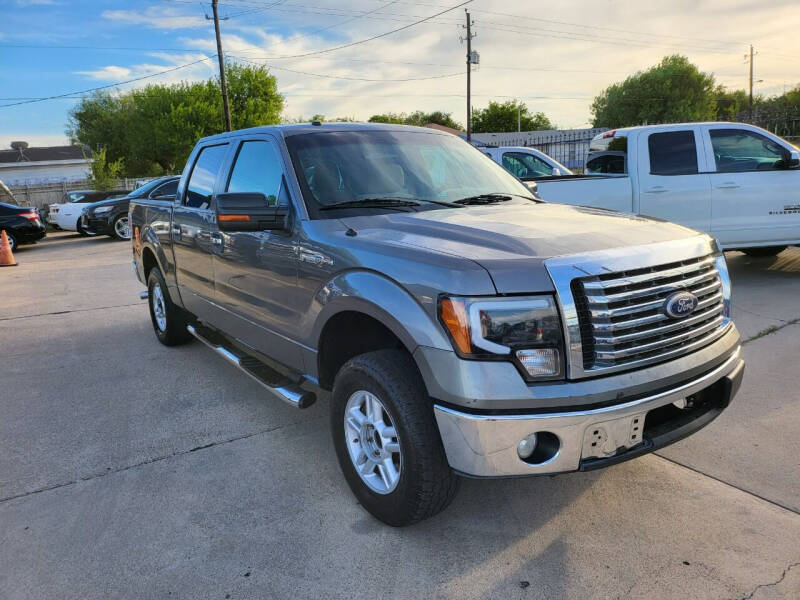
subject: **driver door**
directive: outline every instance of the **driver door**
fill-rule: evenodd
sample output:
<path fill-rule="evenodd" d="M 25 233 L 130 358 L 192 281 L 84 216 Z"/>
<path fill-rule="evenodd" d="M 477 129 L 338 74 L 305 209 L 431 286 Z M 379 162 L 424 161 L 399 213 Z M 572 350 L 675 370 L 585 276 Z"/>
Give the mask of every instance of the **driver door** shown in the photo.
<path fill-rule="evenodd" d="M 789 150 L 763 134 L 750 130 L 721 125 L 708 128 L 704 133 L 707 139 L 706 146 L 709 150 L 709 163 L 713 169 L 710 175 L 712 187 L 712 215 L 711 232 L 723 246 L 730 248 L 757 243 L 796 243 L 800 238 L 800 170 L 784 168 Z"/>

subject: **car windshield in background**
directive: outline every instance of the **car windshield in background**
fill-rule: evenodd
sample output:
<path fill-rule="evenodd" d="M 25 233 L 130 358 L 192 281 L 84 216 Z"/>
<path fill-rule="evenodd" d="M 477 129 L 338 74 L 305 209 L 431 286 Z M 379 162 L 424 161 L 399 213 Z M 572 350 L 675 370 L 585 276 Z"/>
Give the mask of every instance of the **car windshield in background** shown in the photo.
<path fill-rule="evenodd" d="M 339 215 L 334 211 L 320 211 L 328 206 L 344 203 L 354 203 L 353 209 L 370 214 L 380 207 L 374 200 L 384 198 L 396 201 L 405 199 L 422 203 L 420 208 L 445 208 L 447 204 L 465 198 L 495 194 L 507 194 L 534 199 L 529 190 L 501 167 L 455 136 L 407 131 L 347 131 L 296 135 L 287 137 L 286 142 L 302 187 L 306 205 L 312 218 L 331 218 Z M 369 205 L 357 206 L 363 200 L 372 200 Z"/>

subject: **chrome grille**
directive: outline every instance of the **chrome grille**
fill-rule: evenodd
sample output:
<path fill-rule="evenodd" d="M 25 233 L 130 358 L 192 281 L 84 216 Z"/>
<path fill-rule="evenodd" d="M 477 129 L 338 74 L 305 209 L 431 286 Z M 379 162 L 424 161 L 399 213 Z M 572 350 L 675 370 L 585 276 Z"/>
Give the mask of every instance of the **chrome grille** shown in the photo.
<path fill-rule="evenodd" d="M 681 355 L 701 347 L 719 336 L 727 321 L 724 315 L 723 286 L 712 255 L 658 266 L 574 279 L 571 284 L 579 321 L 584 371 L 598 372 L 607 369 L 657 362 Z M 664 311 L 665 298 L 677 290 L 688 290 L 698 297 L 698 305 L 689 317 L 678 319 L 669 318 Z"/>

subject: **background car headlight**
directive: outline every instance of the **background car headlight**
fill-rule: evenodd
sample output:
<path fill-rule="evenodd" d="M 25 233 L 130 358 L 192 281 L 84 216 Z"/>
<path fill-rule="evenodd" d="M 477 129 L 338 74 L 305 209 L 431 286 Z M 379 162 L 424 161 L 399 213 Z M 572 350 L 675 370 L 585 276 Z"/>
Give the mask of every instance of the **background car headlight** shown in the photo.
<path fill-rule="evenodd" d="M 96 215 L 102 214 L 110 212 L 113 208 L 112 206 L 104 206 L 96 208 L 93 212 Z"/>
<path fill-rule="evenodd" d="M 555 301 L 551 295 L 522 297 L 488 298 L 443 297 L 439 304 L 440 319 L 451 337 L 454 347 L 462 358 L 510 360 L 515 364 L 526 379 L 556 379 L 565 376 L 562 327 Z"/>

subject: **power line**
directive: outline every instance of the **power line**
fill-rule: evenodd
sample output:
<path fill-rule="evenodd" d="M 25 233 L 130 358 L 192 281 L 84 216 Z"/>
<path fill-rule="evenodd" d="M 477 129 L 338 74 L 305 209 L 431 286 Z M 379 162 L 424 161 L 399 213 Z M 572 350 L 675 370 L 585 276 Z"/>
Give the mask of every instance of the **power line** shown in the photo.
<path fill-rule="evenodd" d="M 124 81 L 74 92 L 70 92 L 62 94 L 22 101 L 1 105 L 0 108 L 38 102 L 48 100 L 61 98 L 89 93 L 122 85 L 135 82 L 172 72 L 213 59 L 214 55 L 195 61 L 181 65 L 162 71 L 142 76 Z"/>
<path fill-rule="evenodd" d="M 386 79 L 363 78 L 357 77 L 339 76 L 309 72 L 270 65 L 258 63 L 251 59 L 234 55 L 229 53 L 228 56 L 253 64 L 261 66 L 265 66 L 271 69 L 316 77 L 343 80 L 373 82 L 408 82 L 448 78 L 462 75 L 461 72 L 414 78 Z"/>

